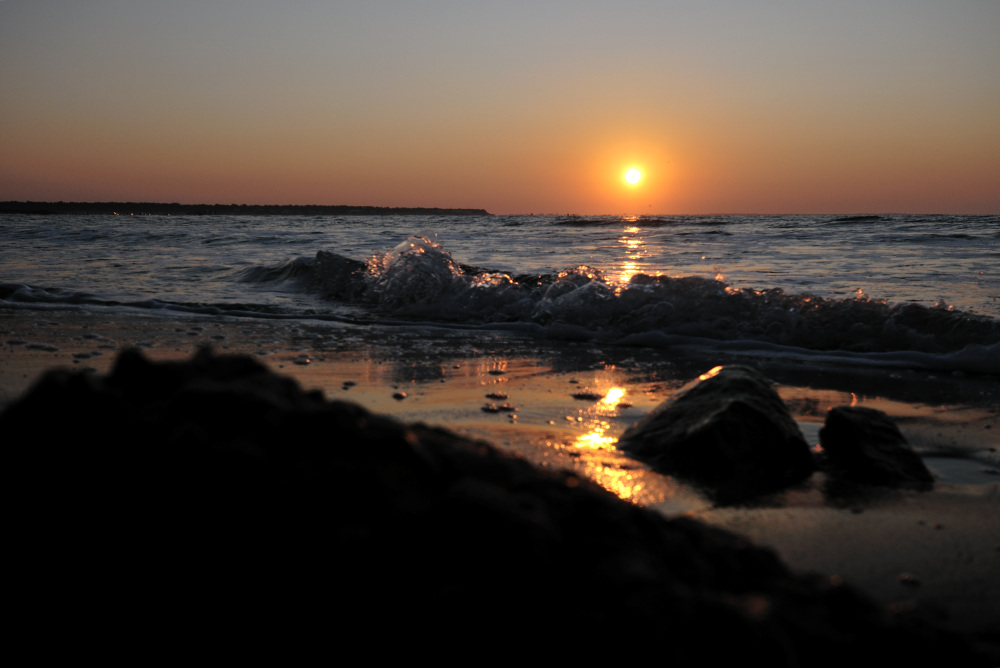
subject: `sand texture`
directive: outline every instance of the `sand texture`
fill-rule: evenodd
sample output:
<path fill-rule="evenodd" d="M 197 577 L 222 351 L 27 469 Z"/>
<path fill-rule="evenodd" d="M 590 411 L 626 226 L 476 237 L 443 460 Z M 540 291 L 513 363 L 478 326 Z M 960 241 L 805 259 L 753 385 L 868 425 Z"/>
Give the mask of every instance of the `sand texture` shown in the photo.
<path fill-rule="evenodd" d="M 649 469 L 614 449 L 614 438 L 694 375 L 681 363 L 660 376 L 582 346 L 571 357 L 539 347 L 516 354 L 505 338 L 471 344 L 423 332 L 391 332 L 376 343 L 345 327 L 336 332 L 233 319 L 16 310 L 0 313 L 0 400 L 7 409 L 0 423 L 19 502 L 16 545 L 32 591 L 24 620 L 52 623 L 50 599 L 60 600 L 58 619 L 81 615 L 94 596 L 159 617 L 167 604 L 182 605 L 195 617 L 247 621 L 280 607 L 302 629 L 316 630 L 332 612 L 350 610 L 349 634 L 371 623 L 521 638 L 540 628 L 551 644 L 585 628 L 628 630 L 629 643 L 670 644 L 672 656 L 684 663 L 762 656 L 774 665 L 842 665 L 862 649 L 883 660 L 995 666 L 1000 645 L 1000 487 L 990 479 L 997 416 L 981 406 L 965 407 L 965 419 L 952 425 L 931 407 L 899 423 L 906 435 L 919 434 L 963 465 L 929 491 L 897 490 L 833 493 L 821 472 L 793 488 L 736 506 L 715 504 L 697 489 Z M 838 390 L 806 392 L 789 385 L 780 392 L 811 440 L 819 423 L 809 405 Z M 127 615 L 115 614 L 100 621 L 134 627 Z M 66 368 L 38 388 L 37 381 L 52 367 Z M 223 354 L 188 359 L 206 345 Z M 625 400 L 606 402 L 612 388 L 623 388 Z M 36 398 L 17 402 L 34 385 Z M 119 359 L 124 347 L 143 351 Z"/>

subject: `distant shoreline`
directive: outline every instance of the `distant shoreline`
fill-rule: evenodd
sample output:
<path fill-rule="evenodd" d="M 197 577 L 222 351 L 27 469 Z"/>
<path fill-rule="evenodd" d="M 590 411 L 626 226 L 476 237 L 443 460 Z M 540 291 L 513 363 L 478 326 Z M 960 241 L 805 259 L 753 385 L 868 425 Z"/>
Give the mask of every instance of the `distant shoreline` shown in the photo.
<path fill-rule="evenodd" d="M 190 215 L 194 216 L 213 215 L 286 215 L 290 216 L 341 215 L 368 216 L 395 215 L 442 215 L 475 216 L 492 215 L 484 209 L 414 207 L 395 207 L 332 205 L 258 205 L 236 204 L 190 204 L 134 202 L 61 202 L 7 201 L 0 203 L 0 214 L 70 215 L 91 214 L 122 215 Z"/>

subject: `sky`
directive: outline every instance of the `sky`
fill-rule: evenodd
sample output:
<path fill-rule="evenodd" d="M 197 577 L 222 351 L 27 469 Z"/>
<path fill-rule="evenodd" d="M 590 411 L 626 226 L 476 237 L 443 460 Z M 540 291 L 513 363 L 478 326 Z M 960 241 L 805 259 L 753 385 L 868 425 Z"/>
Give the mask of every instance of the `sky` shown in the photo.
<path fill-rule="evenodd" d="M 916 213 L 1000 213 L 1000 3 L 996 0 L 617 0 L 447 1 L 225 0 L 0 0 L 0 201 L 147 201 L 193 203 L 306 204 L 484 208 L 496 214 Z M 640 183 L 629 185 L 623 177 L 630 167 L 642 171 Z"/>

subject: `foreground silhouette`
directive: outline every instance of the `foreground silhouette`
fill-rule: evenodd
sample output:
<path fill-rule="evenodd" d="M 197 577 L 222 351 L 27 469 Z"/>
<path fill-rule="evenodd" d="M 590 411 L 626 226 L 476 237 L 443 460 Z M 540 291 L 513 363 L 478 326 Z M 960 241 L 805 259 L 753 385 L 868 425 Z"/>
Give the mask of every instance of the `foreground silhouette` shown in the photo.
<path fill-rule="evenodd" d="M 475 652 L 493 655 L 558 647 L 561 654 L 592 654 L 600 648 L 650 648 L 676 665 L 762 658 L 769 665 L 842 665 L 862 653 L 874 660 L 987 666 L 997 659 L 979 654 L 967 640 L 918 618 L 891 618 L 850 586 L 791 573 L 772 552 L 689 519 L 670 520 L 622 501 L 571 473 L 543 471 L 491 447 L 439 429 L 403 424 L 348 403 L 329 402 L 248 357 L 214 355 L 206 349 L 187 362 L 152 363 L 135 351 L 124 351 L 107 377 L 64 371 L 50 371 L 30 392 L 0 415 L 10 489 L 17 506 L 11 543 L 23 592 L 12 601 L 24 625 L 41 624 L 50 635 L 137 634 L 176 644 L 195 636 L 221 643 L 256 633 L 271 638 L 293 634 L 296 645 L 354 641 L 358 637 L 433 639 L 437 654 L 468 652 L 475 638 Z M 386 647 L 381 652 L 415 651 L 417 646 Z"/>

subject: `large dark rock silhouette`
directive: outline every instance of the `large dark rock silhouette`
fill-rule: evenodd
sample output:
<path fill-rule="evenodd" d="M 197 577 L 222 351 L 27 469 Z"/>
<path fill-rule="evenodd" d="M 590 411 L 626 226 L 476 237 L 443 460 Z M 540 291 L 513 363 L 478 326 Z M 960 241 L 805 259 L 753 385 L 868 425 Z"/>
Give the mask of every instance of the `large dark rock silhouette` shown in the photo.
<path fill-rule="evenodd" d="M 659 471 L 696 482 L 715 500 L 723 503 L 736 502 L 802 481 L 814 471 L 813 454 L 782 400 L 766 378 L 748 366 L 718 367 L 694 380 L 626 431 L 618 443 L 619 448 L 650 464 Z"/>
<path fill-rule="evenodd" d="M 42 623 L 45 638 L 105 639 L 112 644 L 142 636 L 150 652 L 198 639 L 232 653 L 254 651 L 264 641 L 339 653 L 362 640 L 380 653 L 432 652 L 436 656 L 522 655 L 527 648 L 558 649 L 561 656 L 608 654 L 647 646 L 680 665 L 761 657 L 770 665 L 842 665 L 860 653 L 881 660 L 947 659 L 969 665 L 986 665 L 961 637 L 924 624 L 917 629 L 894 621 L 850 587 L 790 573 L 771 552 L 689 519 L 670 520 L 622 501 L 569 472 L 542 471 L 485 443 L 421 425 L 407 426 L 345 402 L 329 402 L 249 358 L 214 355 L 206 351 L 187 362 L 152 363 L 136 352 L 123 352 L 108 376 L 53 371 L 0 416 L 9 517 L 5 554 L 9 585 L 6 606 L 29 624 Z"/>
<path fill-rule="evenodd" d="M 840 406 L 830 410 L 819 433 L 823 452 L 824 469 L 840 480 L 855 483 L 869 485 L 926 489 L 933 485 L 933 477 L 919 456 L 911 448 L 895 423 L 883 411 L 865 407 Z"/>

